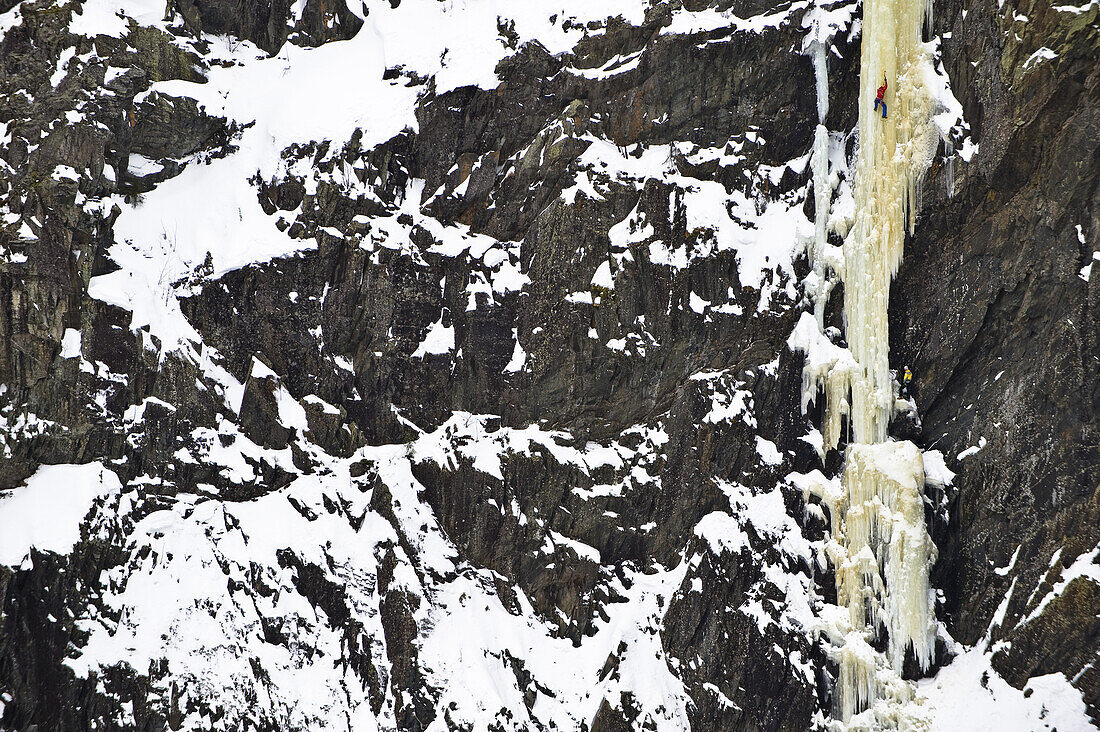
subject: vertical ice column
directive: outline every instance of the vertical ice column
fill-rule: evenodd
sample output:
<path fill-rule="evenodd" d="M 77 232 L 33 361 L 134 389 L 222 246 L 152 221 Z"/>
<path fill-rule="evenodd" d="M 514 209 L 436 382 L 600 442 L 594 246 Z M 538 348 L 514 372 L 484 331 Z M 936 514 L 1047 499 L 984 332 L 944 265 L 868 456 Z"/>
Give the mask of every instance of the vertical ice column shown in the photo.
<path fill-rule="evenodd" d="M 836 575 L 838 602 L 847 612 L 834 655 L 840 667 L 837 709 L 839 718 L 858 727 L 866 722 L 864 711 L 883 724 L 913 697 L 912 688 L 900 679 L 905 657 L 910 648 L 923 669 L 930 665 L 934 649 L 934 615 L 928 575 L 935 551 L 924 524 L 922 455 L 912 442 L 889 442 L 887 433 L 894 406 L 893 382 L 889 371 L 889 287 L 900 263 L 906 231 L 912 229 L 919 204 L 919 183 L 934 153 L 935 135 L 931 122 L 932 100 L 924 82 L 931 56 L 920 35 L 927 11 L 927 0 L 864 0 L 859 105 L 859 142 L 854 183 L 855 223 L 844 244 L 843 270 L 845 330 L 853 366 L 845 374 L 851 394 L 847 404 L 829 394 L 826 423 L 839 421 L 835 411 L 847 405 L 851 436 L 843 477 L 843 495 L 829 504 L 833 522 L 830 552 Z M 876 653 L 869 642 L 881 627 L 887 634 L 886 655 Z M 875 107 L 876 91 L 886 80 L 888 117 Z"/>
<path fill-rule="evenodd" d="M 873 626 L 885 626 L 889 638 L 888 659 L 893 670 L 901 673 L 906 652 L 910 647 L 923 670 L 930 664 L 934 648 L 933 607 L 927 573 L 936 552 L 925 527 L 922 494 L 924 483 L 923 459 L 919 449 L 911 442 L 886 442 L 881 444 L 852 446 L 847 456 L 845 484 L 849 510 L 845 528 L 849 554 L 860 554 L 869 549 L 881 580 L 877 601 L 867 608 L 852 608 L 852 622 L 869 617 Z"/>
<path fill-rule="evenodd" d="M 906 229 L 912 230 L 918 208 L 918 184 L 930 161 L 937 138 L 930 122 L 933 102 L 923 79 L 931 57 L 920 35 L 927 7 L 926 0 L 869 0 L 864 4 L 859 107 L 859 146 L 855 180 L 856 215 L 853 230 L 845 246 L 845 320 L 849 346 L 861 369 L 853 376 L 852 423 L 855 442 L 872 443 L 885 441 L 893 403 L 888 354 L 888 307 L 890 282 L 900 264 Z M 874 105 L 876 91 L 885 79 L 889 86 L 886 99 L 890 114 L 884 119 Z"/>
<path fill-rule="evenodd" d="M 874 728 L 891 728 L 898 718 L 920 719 L 920 709 L 907 707 L 914 697 L 913 689 L 901 676 L 906 656 L 910 649 L 922 670 L 930 667 L 935 644 L 933 600 L 927 573 L 935 557 L 935 548 L 925 528 L 923 498 L 924 475 L 922 454 L 914 443 L 890 441 L 876 444 L 856 444 L 849 447 L 841 491 L 833 491 L 826 479 L 806 486 L 807 492 L 818 496 L 829 510 L 831 525 L 826 551 L 835 572 L 837 607 L 824 626 L 833 646 L 830 654 L 839 666 L 834 712 L 844 724 L 835 729 L 863 729 L 872 722 Z M 877 652 L 871 642 L 878 628 L 884 628 L 888 641 L 885 653 Z"/>
<path fill-rule="evenodd" d="M 825 306 L 828 294 L 824 261 L 827 238 L 828 217 L 832 191 L 829 181 L 829 162 L 828 155 L 829 137 L 825 122 L 829 109 L 829 95 L 826 57 L 829 34 L 823 26 L 821 8 L 815 8 L 812 12 L 813 17 L 811 31 L 806 47 L 813 65 L 816 85 L 818 118 L 811 161 L 815 202 L 815 229 L 810 258 L 813 270 L 813 285 L 811 295 L 813 300 L 815 316 L 819 330 L 823 327 Z"/>
<path fill-rule="evenodd" d="M 824 311 L 827 300 L 828 290 L 824 263 L 827 240 L 828 215 L 832 192 L 828 179 L 829 166 L 828 155 L 829 135 L 825 125 L 821 123 L 816 126 L 812 162 L 813 183 L 815 199 L 815 232 L 811 257 L 814 275 L 814 313 L 819 329 L 824 326 Z"/>
<path fill-rule="evenodd" d="M 826 57 L 829 32 L 823 28 L 824 9 L 818 5 L 807 15 L 811 31 L 803 48 L 813 61 L 818 95 L 818 116 L 811 162 L 815 197 L 815 230 L 810 255 L 813 271 L 806 283 L 814 303 L 814 317 L 805 314 L 789 340 L 792 348 L 807 353 L 803 374 L 803 410 L 825 386 L 825 447 L 837 446 L 843 417 L 848 416 L 850 438 L 840 490 L 829 489 L 827 480 L 809 491 L 817 494 L 830 511 L 831 529 L 826 551 L 836 575 L 837 606 L 824 607 L 822 621 L 839 668 L 835 710 L 840 730 L 919 725 L 920 711 L 912 703 L 915 691 L 900 675 L 909 650 L 926 670 L 934 653 L 934 614 L 928 574 L 935 552 L 924 523 L 922 454 L 913 443 L 889 441 L 887 432 L 895 401 L 889 365 L 888 290 L 901 260 L 906 230 L 912 231 L 919 202 L 919 183 L 932 158 L 937 140 L 931 120 L 933 101 L 925 82 L 931 72 L 931 48 L 921 40 L 921 28 L 929 16 L 931 0 L 865 0 L 863 10 L 858 145 L 854 184 L 855 220 L 845 239 L 842 256 L 830 258 L 844 282 L 844 324 L 849 347 L 837 346 L 823 332 L 824 309 L 829 292 L 825 261 L 831 191 L 829 183 L 828 132 L 824 124 L 829 108 Z M 887 79 L 887 118 L 875 109 L 876 90 Z M 886 630 L 886 653 L 879 653 L 872 644 L 880 629 Z"/>

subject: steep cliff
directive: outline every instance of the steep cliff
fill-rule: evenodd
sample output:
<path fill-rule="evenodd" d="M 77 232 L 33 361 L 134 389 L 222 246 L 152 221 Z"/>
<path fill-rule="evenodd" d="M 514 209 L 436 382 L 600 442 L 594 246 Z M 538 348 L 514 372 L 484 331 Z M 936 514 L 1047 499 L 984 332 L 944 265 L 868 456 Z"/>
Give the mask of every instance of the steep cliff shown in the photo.
<path fill-rule="evenodd" d="M 0 3 L 0 490 L 0 729 L 797 730 L 838 726 L 838 665 L 824 630 L 836 598 L 827 513 L 810 494 L 837 485 L 848 435 L 831 451 L 821 437 L 825 403 L 803 403 L 805 355 L 788 345 L 834 262 L 814 273 L 815 219 L 827 212 L 826 244 L 839 251 L 854 213 L 863 4 L 657 0 L 262 2 L 107 0 Z M 945 90 L 935 111 L 940 133 L 889 302 L 890 367 L 915 371 L 913 410 L 894 419 L 889 433 L 945 458 L 925 471 L 925 525 L 936 546 L 933 666 L 905 657 L 903 675 L 929 728 L 1076 729 L 1100 718 L 1100 391 L 1100 275 L 1089 276 L 1100 243 L 1100 6 L 944 1 L 924 33 Z M 812 39 L 824 43 L 829 104 L 824 124 L 828 196 L 815 201 L 813 153 L 819 120 Z M 833 277 L 820 338 L 843 347 L 843 282 Z"/>

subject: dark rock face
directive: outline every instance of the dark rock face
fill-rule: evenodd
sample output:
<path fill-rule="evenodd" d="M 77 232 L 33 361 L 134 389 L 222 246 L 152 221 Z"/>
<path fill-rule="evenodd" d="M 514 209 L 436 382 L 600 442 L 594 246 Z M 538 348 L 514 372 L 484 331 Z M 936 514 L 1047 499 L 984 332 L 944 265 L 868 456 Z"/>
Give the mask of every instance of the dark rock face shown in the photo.
<path fill-rule="evenodd" d="M 950 522 L 935 538 L 941 548 L 934 583 L 945 590 L 948 626 L 958 640 L 971 644 L 987 633 L 1012 645 L 995 656 L 995 667 L 1016 685 L 1037 674 L 1063 672 L 1082 689 L 1095 715 L 1100 694 L 1100 682 L 1092 667 L 1100 625 L 1094 582 L 1074 580 L 1034 621 L 1026 621 L 1068 565 L 1100 543 L 1100 469 L 1100 314 L 1096 276 L 1086 279 L 1079 272 L 1092 260 L 1100 226 L 1100 72 L 1096 62 L 1100 41 L 1094 12 L 1075 17 L 1040 3 L 1027 11 L 1031 21 L 1007 33 L 1010 23 L 985 4 L 962 4 L 938 10 L 941 26 L 952 33 L 952 43 L 945 45 L 945 64 L 974 130 L 980 153 L 956 174 L 954 198 L 945 197 L 945 170 L 932 174 L 920 223 L 892 293 L 893 351 L 896 363 L 915 363 L 923 422 L 922 443 L 936 443 L 949 456 L 980 445 L 982 449 L 961 462 L 950 503 Z M 1059 54 L 1047 65 L 1031 66 L 1024 62 L 1044 45 Z M 1007 596 L 1003 619 L 992 620 Z"/>
<path fill-rule="evenodd" d="M 307 0 L 301 9 L 291 8 L 295 4 L 284 0 L 265 2 L 253 0 L 231 1 L 216 0 L 212 1 L 168 0 L 166 15 L 177 13 L 182 16 L 184 28 L 195 34 L 226 35 L 249 41 L 271 54 L 276 53 L 288 39 L 297 45 L 316 46 L 332 40 L 345 40 L 352 37 L 362 26 L 362 21 L 350 12 L 344 3 L 327 3 L 323 0 Z"/>
<path fill-rule="evenodd" d="M 43 464 L 101 462 L 119 475 L 126 499 L 95 507 L 72 555 L 32 553 L 30 562 L 0 569 L 0 728 L 21 730 L 310 729 L 321 725 L 279 672 L 337 668 L 341 724 L 369 711 L 383 729 L 591 729 L 803 730 L 821 726 L 835 672 L 801 612 L 832 592 L 812 550 L 824 531 L 784 476 L 821 467 L 800 408 L 801 364 L 785 346 L 801 308 L 802 260 L 751 265 L 755 252 L 723 248 L 692 197 L 712 185 L 742 237 L 772 205 L 793 221 L 805 207 L 814 104 L 812 67 L 800 53 L 804 9 L 771 3 L 654 2 L 639 24 L 609 18 L 567 53 L 554 55 L 498 20 L 513 52 L 496 66 L 499 87 L 439 90 L 411 69 L 389 68 L 386 76 L 421 89 L 413 126 L 384 143 L 304 140 L 280 152 L 280 173 L 250 179 L 248 193 L 299 252 L 214 276 L 212 255 L 161 289 L 196 335 L 174 350 L 124 309 L 95 298 L 93 278 L 127 266 L 112 248 L 121 211 L 193 168 L 234 155 L 250 124 L 217 116 L 192 99 L 150 88 L 161 81 L 203 82 L 215 68 L 211 35 L 252 43 L 272 56 L 287 42 L 310 47 L 352 39 L 364 24 L 344 3 L 169 2 L 165 30 L 131 25 L 124 38 L 76 36 L 68 30 L 76 8 L 23 2 L 0 42 L 0 296 L 0 489 L 18 486 Z M 1083 280 L 1100 232 L 1100 75 L 1095 7 L 1073 16 L 1040 4 L 1019 33 L 988 3 L 937 8 L 945 63 L 980 148 L 945 195 L 947 171 L 937 162 L 891 303 L 893 358 L 915 366 L 921 442 L 955 456 L 985 438 L 949 490 L 948 520 L 932 516 L 943 618 L 958 641 L 1008 640 L 994 667 L 1018 688 L 1033 676 L 1062 671 L 1099 709 L 1097 583 L 1081 576 L 1053 592 L 1063 571 L 1098 545 L 1100 275 Z M 479 726 L 467 716 L 466 667 L 439 666 L 455 632 L 447 620 L 478 604 L 486 609 L 462 634 L 536 628 L 546 646 L 475 647 L 499 688 Z M 201 596 L 162 600 L 175 621 L 145 664 L 110 656 L 111 641 L 145 618 L 125 594 L 159 572 L 170 580 L 214 577 Z M 854 128 L 859 37 L 843 34 L 830 61 L 831 130 Z M 634 626 L 612 639 L 571 710 L 571 696 L 541 655 L 602 646 L 625 616 Z M 207 611 L 226 631 L 209 652 L 230 680 L 219 688 L 182 654 L 187 622 Z M 776 17 L 759 33 L 728 27 L 667 33 L 676 13 L 709 10 Z M 675 681 L 657 703 L 635 682 L 641 673 Z M 192 531 L 205 538 L 185 550 L 165 538 Z M 1032 67 L 1025 62 L 1043 44 L 1059 55 Z"/>
<path fill-rule="evenodd" d="M 797 633 L 774 629 L 762 634 L 753 624 L 746 624 L 739 609 L 762 588 L 758 556 L 747 549 L 739 554 L 723 552 L 716 557 L 707 547 L 695 546 L 698 563 L 690 570 L 681 591 L 675 596 L 666 616 L 663 638 L 671 656 L 681 661 L 680 671 L 696 702 L 691 714 L 692 729 L 764 729 L 787 730 L 804 729 L 825 698 L 818 698 L 815 677 L 806 670 L 825 665 L 820 649 L 812 647 Z M 761 689 L 784 689 L 781 704 L 773 694 L 755 692 Z M 765 601 L 782 601 L 781 594 L 765 590 Z M 751 545 L 767 551 L 769 536 Z M 700 581 L 705 591 L 689 590 L 694 581 Z M 791 655 L 779 655 L 774 648 L 781 647 Z M 730 648 L 738 648 L 737 657 L 731 658 Z"/>

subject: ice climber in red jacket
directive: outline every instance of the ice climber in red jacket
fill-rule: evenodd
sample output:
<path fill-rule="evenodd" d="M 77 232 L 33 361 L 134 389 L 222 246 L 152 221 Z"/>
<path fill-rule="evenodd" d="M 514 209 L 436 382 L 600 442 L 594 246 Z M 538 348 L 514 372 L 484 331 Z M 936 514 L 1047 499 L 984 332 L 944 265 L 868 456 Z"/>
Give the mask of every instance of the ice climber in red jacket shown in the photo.
<path fill-rule="evenodd" d="M 882 109 L 882 116 L 885 120 L 887 116 L 887 106 L 884 97 L 887 87 L 887 81 L 884 74 L 884 82 L 882 86 L 878 88 L 874 108 L 876 111 L 881 103 Z"/>

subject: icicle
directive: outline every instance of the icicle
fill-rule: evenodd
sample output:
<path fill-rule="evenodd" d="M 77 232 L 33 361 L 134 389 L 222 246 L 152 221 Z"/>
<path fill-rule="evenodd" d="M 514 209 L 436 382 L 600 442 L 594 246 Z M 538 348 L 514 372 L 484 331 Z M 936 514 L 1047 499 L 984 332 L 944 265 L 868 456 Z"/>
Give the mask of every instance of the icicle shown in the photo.
<path fill-rule="evenodd" d="M 826 446 L 837 447 L 845 416 L 851 431 L 841 491 L 834 491 L 825 480 L 807 487 L 830 512 L 831 536 L 825 551 L 835 571 L 838 604 L 844 615 L 833 617 L 826 629 L 839 670 L 835 712 L 846 729 L 921 727 L 920 711 L 910 709 L 914 689 L 899 676 L 910 649 L 923 670 L 932 663 L 935 637 L 929 570 L 936 552 L 924 524 L 922 455 L 911 442 L 889 442 L 887 433 L 895 402 L 889 359 L 888 290 L 901 262 L 906 232 L 913 232 L 921 205 L 923 177 L 934 156 L 939 137 L 931 123 L 934 102 L 925 82 L 930 68 L 929 44 L 921 42 L 922 24 L 931 22 L 931 0 L 866 0 L 864 7 L 859 105 L 859 142 L 854 185 L 855 213 L 839 263 L 844 284 L 844 318 L 848 349 L 838 347 L 822 334 L 825 285 L 826 220 L 832 191 L 828 187 L 828 134 L 822 123 L 816 128 L 812 161 L 816 224 L 813 248 L 815 309 L 812 321 L 805 313 L 789 343 L 807 354 L 803 375 L 803 409 L 824 389 L 826 401 L 823 435 Z M 828 92 L 823 44 L 806 46 L 813 58 L 819 93 L 819 119 L 823 121 L 828 108 L 820 100 Z M 888 86 L 886 119 L 875 108 L 875 93 L 885 76 Z M 885 657 L 868 644 L 881 628 L 888 638 Z"/>
<path fill-rule="evenodd" d="M 848 452 L 844 481 L 850 503 L 846 528 L 849 552 L 871 551 L 882 574 L 884 591 L 873 621 L 886 627 L 889 635 L 889 658 L 894 672 L 901 673 L 906 651 L 910 646 L 923 670 L 929 667 L 934 649 L 931 594 L 928 573 L 936 552 L 924 526 L 924 509 L 921 494 L 924 484 L 923 461 L 919 450 L 912 442 L 888 442 L 874 445 L 854 445 Z"/>
<path fill-rule="evenodd" d="M 952 198 L 954 194 L 954 163 L 955 155 L 954 146 L 951 138 L 944 139 L 945 149 L 944 176 L 945 177 L 946 191 L 948 198 Z"/>
<path fill-rule="evenodd" d="M 815 205 L 814 221 L 815 225 L 814 239 L 809 253 L 813 276 L 807 279 L 807 291 L 813 301 L 815 317 L 820 331 L 823 327 L 825 306 L 832 286 L 826 271 L 826 253 L 829 213 L 832 196 L 832 187 L 829 176 L 829 135 L 825 123 L 829 110 L 829 99 L 827 54 L 828 44 L 836 28 L 828 22 L 824 10 L 820 7 L 814 7 L 805 17 L 809 30 L 803 44 L 803 52 L 810 57 L 814 71 L 817 99 L 818 124 L 815 133 L 811 163 Z"/>
<path fill-rule="evenodd" d="M 824 389 L 826 397 L 823 436 L 826 449 L 835 449 L 839 442 L 844 417 L 849 415 L 848 396 L 852 379 L 859 369 L 849 350 L 836 345 L 822 332 L 816 318 L 804 312 L 787 342 L 791 350 L 805 354 L 802 390 L 802 412 L 805 413 L 809 404 L 816 403 L 818 394 Z"/>
<path fill-rule="evenodd" d="M 850 225 L 845 223 L 843 251 L 837 255 L 827 243 L 829 213 L 833 191 L 829 175 L 827 41 L 821 7 L 808 14 L 811 31 L 803 48 L 813 62 L 818 98 L 818 118 L 811 161 L 815 202 L 815 230 L 810 252 L 812 273 L 806 280 L 815 313 L 804 313 L 788 342 L 792 349 L 804 352 L 802 411 L 825 392 L 824 446 L 837 448 L 846 419 L 849 441 L 842 486 L 819 476 L 805 485 L 805 493 L 816 495 L 829 514 L 831 536 L 823 552 L 835 570 L 837 613 L 823 612 L 821 629 L 833 643 L 832 656 L 839 666 L 835 711 L 842 729 L 921 728 L 920 710 L 910 709 L 914 689 L 899 676 L 910 648 L 923 670 L 931 664 L 934 648 L 933 604 L 928 575 L 936 551 L 924 527 L 922 455 L 913 443 L 886 441 L 895 401 L 889 362 L 888 289 L 902 259 L 906 231 L 913 231 L 921 204 L 923 177 L 939 143 L 931 121 L 933 100 L 925 81 L 930 68 L 930 45 L 921 41 L 922 24 L 931 20 L 931 0 L 864 0 L 859 107 L 859 139 L 853 192 L 855 209 Z M 825 259 L 844 280 L 844 321 L 848 348 L 837 346 L 823 331 L 824 311 L 831 285 Z M 889 85 L 886 119 L 874 108 L 875 92 L 885 75 Z M 882 628 L 888 633 L 887 653 L 879 654 L 869 643 Z"/>
<path fill-rule="evenodd" d="M 827 245 L 827 232 L 829 209 L 832 196 L 832 189 L 829 183 L 829 162 L 828 157 L 829 137 L 827 129 L 824 124 L 819 124 L 816 129 L 812 159 L 813 185 L 815 198 L 815 232 L 811 258 L 815 279 L 814 305 L 815 317 L 819 330 L 824 324 L 824 312 L 829 289 L 826 281 L 825 264 L 825 249 Z M 819 113 L 823 111 L 819 99 Z M 826 100 L 824 111 L 828 112 Z M 819 95 L 822 89 L 819 81 Z"/>
<path fill-rule="evenodd" d="M 827 51 L 826 44 L 821 38 L 820 23 L 819 19 L 816 23 L 815 33 L 819 35 L 810 45 L 811 57 L 814 67 L 817 96 L 818 123 L 824 124 L 829 110 L 829 99 L 827 65 Z"/>
<path fill-rule="evenodd" d="M 931 160 L 928 147 L 939 140 L 930 121 L 933 101 L 924 83 L 924 64 L 931 63 L 925 46 L 919 38 L 925 8 L 923 0 L 870 0 L 865 7 L 860 99 L 859 144 L 855 186 L 856 212 L 853 230 L 845 246 L 845 304 L 846 332 L 853 355 L 863 371 L 853 385 L 852 411 L 856 442 L 874 443 L 885 440 L 893 404 L 888 354 L 887 315 L 890 282 L 900 263 L 906 229 L 913 230 L 920 203 L 919 182 Z M 885 76 L 894 94 L 886 97 L 889 113 L 885 119 L 874 109 L 875 91 Z"/>
<path fill-rule="evenodd" d="M 842 719 L 848 720 L 855 714 L 867 708 L 877 696 L 877 653 L 858 632 L 852 631 L 845 639 L 844 644 L 836 655 L 840 671 L 839 687 L 840 691 L 839 707 Z"/>

